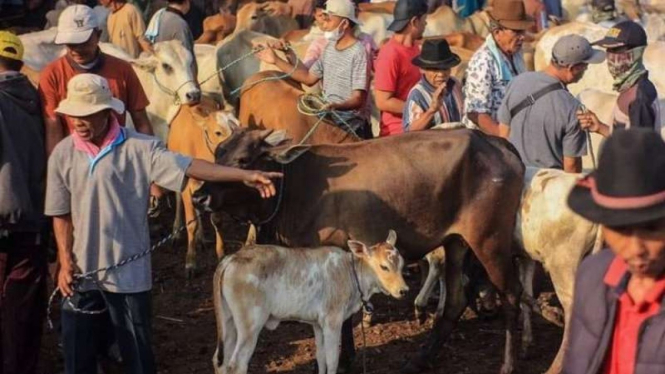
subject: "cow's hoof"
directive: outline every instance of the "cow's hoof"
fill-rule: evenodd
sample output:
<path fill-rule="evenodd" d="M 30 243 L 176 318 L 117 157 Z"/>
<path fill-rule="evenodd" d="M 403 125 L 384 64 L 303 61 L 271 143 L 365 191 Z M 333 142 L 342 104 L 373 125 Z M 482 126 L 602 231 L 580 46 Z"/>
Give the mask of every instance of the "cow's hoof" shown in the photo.
<path fill-rule="evenodd" d="M 513 365 L 509 365 L 503 364 L 500 371 L 500 374 L 512 374 L 515 372 L 514 367 Z"/>
<path fill-rule="evenodd" d="M 427 319 L 427 314 L 425 309 L 420 307 L 416 306 L 414 310 L 416 320 L 417 320 L 420 325 L 424 325 L 426 323 Z"/>
<path fill-rule="evenodd" d="M 522 360 L 525 360 L 529 358 L 530 354 L 530 344 L 527 346 L 522 345 L 520 348 L 519 354 L 519 358 Z"/>
<path fill-rule="evenodd" d="M 350 356 L 352 357 L 340 357 L 339 363 L 338 365 L 337 374 L 349 374 L 353 373 L 354 362 L 355 360 L 355 356 Z"/>
<path fill-rule="evenodd" d="M 552 323 L 558 326 L 563 328 L 565 319 L 563 311 L 560 308 L 548 306 L 543 306 L 541 309 L 543 318 Z"/>
<path fill-rule="evenodd" d="M 185 276 L 187 280 L 191 280 L 195 278 L 197 274 L 197 270 L 196 266 L 190 265 L 186 265 L 185 272 Z"/>

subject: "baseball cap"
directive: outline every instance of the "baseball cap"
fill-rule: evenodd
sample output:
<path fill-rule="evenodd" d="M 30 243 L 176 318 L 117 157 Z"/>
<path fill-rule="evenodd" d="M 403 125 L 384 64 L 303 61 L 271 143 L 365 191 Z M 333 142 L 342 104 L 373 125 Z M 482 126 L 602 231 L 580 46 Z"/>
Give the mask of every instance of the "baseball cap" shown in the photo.
<path fill-rule="evenodd" d="M 80 44 L 86 42 L 90 37 L 95 29 L 99 27 L 97 18 L 93 10 L 89 7 L 85 5 L 77 5 L 68 6 L 61 14 L 58 21 L 57 33 L 55 40 L 55 44 Z"/>
<path fill-rule="evenodd" d="M 19 38 L 19 37 L 14 34 L 7 31 L 0 31 L 0 56 L 10 59 L 22 61 L 24 50 L 22 43 Z"/>
<path fill-rule="evenodd" d="M 633 48 L 647 45 L 647 36 L 645 30 L 638 24 L 632 21 L 625 21 L 617 24 L 609 30 L 604 38 L 592 44 L 605 48 L 627 47 L 631 49 Z"/>
<path fill-rule="evenodd" d="M 85 74 L 79 74 L 70 79 L 67 85 L 67 97 L 61 101 L 55 111 L 58 113 L 75 117 L 82 117 L 97 113 L 103 110 L 111 109 L 120 114 L 124 113 L 124 106 L 123 102 L 113 97 L 107 79 L 95 74 L 83 73 Z"/>
<path fill-rule="evenodd" d="M 394 21 L 388 26 L 388 30 L 396 32 L 402 31 L 413 17 L 420 17 L 428 12 L 428 7 L 425 0 L 398 0 L 394 10 Z"/>
<path fill-rule="evenodd" d="M 592 0 L 592 7 L 600 11 L 605 12 L 612 12 L 616 11 L 615 1 L 613 0 Z"/>
<path fill-rule="evenodd" d="M 602 63 L 605 59 L 605 52 L 593 48 L 587 39 L 579 35 L 572 34 L 561 37 L 555 44 L 552 51 L 552 60 L 558 64 L 564 66 L 573 65 L 581 63 L 597 64 Z"/>
<path fill-rule="evenodd" d="M 348 19 L 358 25 L 362 24 L 356 19 L 356 13 L 355 4 L 349 0 L 327 0 L 326 7 L 324 13 L 337 16 Z"/>

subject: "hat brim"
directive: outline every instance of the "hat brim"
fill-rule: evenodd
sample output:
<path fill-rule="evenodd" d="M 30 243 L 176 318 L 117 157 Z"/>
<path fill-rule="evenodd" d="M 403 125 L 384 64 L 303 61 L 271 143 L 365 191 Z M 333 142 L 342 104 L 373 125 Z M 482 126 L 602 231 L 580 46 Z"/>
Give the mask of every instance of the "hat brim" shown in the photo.
<path fill-rule="evenodd" d="M 568 205 L 573 212 L 592 222 L 611 227 L 622 227 L 642 224 L 665 218 L 665 203 L 661 203 L 650 207 L 635 209 L 611 209 L 600 206 L 593 199 L 589 188 L 582 186 L 576 185 L 571 191 L 568 197 Z"/>
<path fill-rule="evenodd" d="M 531 17 L 527 17 L 523 20 L 502 20 L 496 21 L 501 27 L 513 30 L 527 30 L 535 26 L 535 20 Z"/>
<path fill-rule="evenodd" d="M 343 18 L 350 20 L 350 21 L 359 26 L 362 26 L 362 22 L 360 22 L 357 18 L 344 15 L 337 14 L 334 12 L 324 11 L 324 14 L 337 16 Z"/>
<path fill-rule="evenodd" d="M 431 61 L 423 60 L 420 55 L 412 60 L 412 64 L 426 70 L 444 70 L 452 68 L 460 64 L 461 60 L 459 56 L 455 54 L 451 54 L 453 55 L 448 59 L 440 61 Z"/>
<path fill-rule="evenodd" d="M 599 64 L 605 61 L 606 55 L 607 54 L 603 51 L 598 50 L 593 48 L 593 52 L 591 56 L 583 61 L 584 63 L 593 64 Z"/>
<path fill-rule="evenodd" d="M 80 44 L 85 42 L 89 40 L 94 30 L 94 29 L 84 31 L 68 32 L 57 32 L 54 43 L 58 45 L 69 44 Z"/>
<path fill-rule="evenodd" d="M 597 46 L 605 48 L 614 48 L 621 47 L 627 44 L 624 43 L 615 38 L 611 37 L 606 37 L 604 38 L 592 43 L 593 46 Z"/>
<path fill-rule="evenodd" d="M 74 117 L 85 117 L 105 110 L 110 109 L 119 114 L 123 114 L 125 110 L 123 102 L 113 97 L 109 104 L 86 105 L 65 100 L 63 100 L 55 110 L 56 113 Z"/>
<path fill-rule="evenodd" d="M 400 20 L 394 19 L 387 28 L 389 31 L 398 32 L 399 32 L 405 29 L 405 28 L 408 24 L 410 20 L 411 19 L 404 19 Z"/>

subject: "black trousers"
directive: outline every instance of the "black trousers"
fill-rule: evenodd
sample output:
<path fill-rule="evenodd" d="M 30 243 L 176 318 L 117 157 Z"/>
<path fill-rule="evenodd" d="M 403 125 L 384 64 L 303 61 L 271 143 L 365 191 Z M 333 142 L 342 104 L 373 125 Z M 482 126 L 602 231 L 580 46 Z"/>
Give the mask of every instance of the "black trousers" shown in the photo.
<path fill-rule="evenodd" d="M 108 305 L 108 314 L 89 315 L 73 311 L 68 302 L 63 302 L 61 316 L 62 336 L 65 359 L 65 368 L 66 374 L 93 374 L 97 372 L 97 354 L 107 346 L 114 336 L 118 343 L 124 367 L 124 372 L 130 374 L 155 374 L 155 368 L 151 342 L 151 296 L 149 291 L 140 293 L 118 293 L 104 292 Z M 97 291 L 75 293 L 70 302 L 76 307 L 83 310 L 100 310 L 104 308 L 105 302 L 101 292 Z M 106 322 L 110 316 L 113 331 L 109 333 Z"/>
<path fill-rule="evenodd" d="M 36 373 L 46 309 L 47 293 L 46 283 L 48 275 L 47 259 L 45 247 L 38 244 L 37 234 L 21 234 L 15 233 L 0 239 L 0 374 L 32 374 Z"/>

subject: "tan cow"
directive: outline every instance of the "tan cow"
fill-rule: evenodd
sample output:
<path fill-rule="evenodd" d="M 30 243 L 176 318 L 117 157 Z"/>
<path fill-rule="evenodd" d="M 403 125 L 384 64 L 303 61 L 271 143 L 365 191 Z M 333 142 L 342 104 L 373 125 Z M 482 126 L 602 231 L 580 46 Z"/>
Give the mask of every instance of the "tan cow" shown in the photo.
<path fill-rule="evenodd" d="M 171 124 L 167 145 L 170 150 L 195 158 L 214 162 L 214 151 L 217 145 L 229 136 L 228 127 L 221 125 L 235 119 L 230 113 L 222 111 L 214 100 L 204 98 L 203 103 L 193 106 L 183 105 Z M 181 194 L 182 202 L 184 209 L 184 220 L 178 216 L 182 213 L 177 213 L 174 228 L 178 228 L 180 224 L 186 223 L 187 241 L 187 251 L 185 269 L 187 277 L 191 278 L 195 273 L 197 268 L 196 254 L 197 246 L 201 245 L 201 221 L 196 219 L 197 214 L 191 199 L 192 193 L 199 187 L 199 181 L 190 178 L 185 188 Z M 219 223 L 219 217 L 213 217 L 213 224 L 216 234 L 216 251 L 218 258 L 222 258 L 224 254 L 224 245 Z M 181 208 L 179 202 L 177 209 Z"/>
<path fill-rule="evenodd" d="M 275 246 L 250 246 L 226 258 L 218 265 L 213 282 L 213 294 L 218 333 L 217 346 L 213 359 L 216 374 L 245 374 L 260 332 L 264 327 L 274 331 L 282 321 L 295 321 L 307 323 L 313 327 L 316 344 L 316 356 L 319 374 L 337 374 L 342 327 L 344 321 L 360 310 L 361 306 L 374 294 L 381 293 L 400 299 L 406 295 L 408 288 L 402 276 L 404 260 L 395 247 L 397 235 L 391 230 L 386 241 L 369 248 L 359 241 L 349 240 L 347 244 L 351 253 L 335 247 L 326 247 L 314 249 L 291 249 Z"/>
<path fill-rule="evenodd" d="M 571 211 L 566 202 L 568 194 L 580 176 L 552 169 L 527 168 L 520 207 L 515 228 L 515 244 L 525 254 L 520 262 L 520 278 L 524 287 L 524 293 L 533 298 L 533 280 L 536 260 L 541 263 L 550 276 L 557 296 L 563 307 L 565 318 L 564 326 L 568 326 L 573 299 L 574 281 L 577 268 L 584 257 L 590 253 L 599 250 L 602 243 L 599 226 L 584 219 Z M 438 278 L 440 283 L 445 282 L 445 257 L 438 253 L 430 253 L 427 258 L 430 263 L 430 273 L 416 300 L 416 314 L 419 319 L 423 319 L 423 310 Z M 522 350 L 525 354 L 533 341 L 531 321 L 532 307 L 522 304 L 523 319 Z M 561 373 L 563 356 L 569 333 L 565 330 L 560 348 L 547 373 Z M 444 302 L 440 299 L 436 314 L 441 316 Z M 445 290 L 440 297 L 445 298 Z"/>

